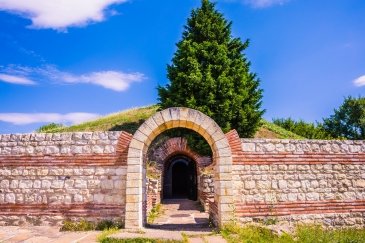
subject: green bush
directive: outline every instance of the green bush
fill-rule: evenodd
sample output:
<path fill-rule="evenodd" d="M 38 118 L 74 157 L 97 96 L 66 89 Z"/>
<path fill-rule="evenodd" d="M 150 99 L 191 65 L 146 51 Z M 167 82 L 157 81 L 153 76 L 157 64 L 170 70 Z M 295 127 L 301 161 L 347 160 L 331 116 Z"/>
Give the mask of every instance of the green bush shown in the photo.
<path fill-rule="evenodd" d="M 95 229 L 95 224 L 92 222 L 87 221 L 83 219 L 82 220 L 77 222 L 77 221 L 66 220 L 64 221 L 62 226 L 60 229 L 60 231 L 90 231 Z"/>
<path fill-rule="evenodd" d="M 273 123 L 287 130 L 306 138 L 311 139 L 332 139 L 332 137 L 328 132 L 324 130 L 322 124 L 318 123 L 315 124 L 313 123 L 306 122 L 302 120 L 296 121 L 290 118 L 285 118 L 287 119 L 280 118 L 282 119 L 273 119 Z"/>
<path fill-rule="evenodd" d="M 64 126 L 63 124 L 51 123 L 49 124 L 47 124 L 40 127 L 35 131 L 41 133 L 51 132 L 53 130 L 63 128 Z"/>
<path fill-rule="evenodd" d="M 104 220 L 102 220 L 96 224 L 95 230 L 99 230 L 101 231 L 109 229 L 115 229 L 113 228 L 119 229 L 124 228 L 124 223 L 121 221 Z"/>

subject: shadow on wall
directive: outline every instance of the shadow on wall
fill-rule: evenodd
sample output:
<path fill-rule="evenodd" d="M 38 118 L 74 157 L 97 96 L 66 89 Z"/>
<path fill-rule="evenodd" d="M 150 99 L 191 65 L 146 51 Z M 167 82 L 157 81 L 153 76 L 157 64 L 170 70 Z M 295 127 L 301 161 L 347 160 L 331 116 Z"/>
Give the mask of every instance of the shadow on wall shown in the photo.
<path fill-rule="evenodd" d="M 145 120 L 143 119 L 141 119 L 137 122 L 127 122 L 122 124 L 116 125 L 115 125 L 108 130 L 110 131 L 123 131 L 127 132 L 131 134 L 134 134 L 143 123 Z"/>

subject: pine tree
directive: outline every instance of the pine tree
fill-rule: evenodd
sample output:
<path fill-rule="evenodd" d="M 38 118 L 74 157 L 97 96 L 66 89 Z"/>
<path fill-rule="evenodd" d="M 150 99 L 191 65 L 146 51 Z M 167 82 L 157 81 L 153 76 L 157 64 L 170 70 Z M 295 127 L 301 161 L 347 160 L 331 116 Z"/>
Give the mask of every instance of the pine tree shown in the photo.
<path fill-rule="evenodd" d="M 231 33 L 231 27 L 232 23 L 227 21 L 222 14 L 215 9 L 215 5 L 208 0 L 202 0 L 200 7 L 192 11 L 185 26 L 181 41 L 177 43 L 177 49 L 172 60 L 172 64 L 167 66 L 167 75 L 170 82 L 166 87 L 158 86 L 159 98 L 159 104 L 162 109 L 175 106 L 182 106 L 196 109 L 213 118 L 225 132 L 235 128 L 242 137 L 252 137 L 260 125 L 261 117 L 264 112 L 261 108 L 262 91 L 259 87 L 259 80 L 256 75 L 250 71 L 250 63 L 242 52 L 249 46 L 249 41 L 242 42 L 239 38 L 232 38 Z"/>

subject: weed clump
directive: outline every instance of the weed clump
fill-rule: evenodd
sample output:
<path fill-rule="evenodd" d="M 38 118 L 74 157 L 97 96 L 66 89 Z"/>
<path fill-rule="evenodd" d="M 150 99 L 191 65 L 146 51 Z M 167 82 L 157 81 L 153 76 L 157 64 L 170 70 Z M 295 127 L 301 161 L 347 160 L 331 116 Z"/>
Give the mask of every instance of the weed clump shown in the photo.
<path fill-rule="evenodd" d="M 124 227 L 124 223 L 120 221 L 104 220 L 97 222 L 93 222 L 83 219 L 79 221 L 66 220 L 64 221 L 62 226 L 59 231 L 90 231 L 94 230 L 101 231 L 111 229 L 115 229 L 113 228 L 120 229 Z"/>
<path fill-rule="evenodd" d="M 148 215 L 147 222 L 150 224 L 152 224 L 158 216 L 162 214 L 161 204 L 156 204 L 151 210 Z"/>

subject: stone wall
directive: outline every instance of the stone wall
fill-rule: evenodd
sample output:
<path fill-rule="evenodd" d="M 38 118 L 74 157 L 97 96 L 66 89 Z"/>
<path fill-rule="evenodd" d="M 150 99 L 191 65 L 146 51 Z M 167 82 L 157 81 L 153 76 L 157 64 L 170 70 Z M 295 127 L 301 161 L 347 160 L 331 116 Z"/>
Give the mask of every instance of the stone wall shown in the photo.
<path fill-rule="evenodd" d="M 198 184 L 198 199 L 200 203 L 204 208 L 205 212 L 209 212 L 209 208 L 210 202 L 214 201 L 214 176 L 210 173 L 203 173 L 198 176 L 199 183 Z"/>
<path fill-rule="evenodd" d="M 337 141 L 301 140 L 239 139 L 237 133 L 227 134 L 232 148 L 233 164 L 233 180 L 234 186 L 233 191 L 236 216 L 241 222 L 264 221 L 270 218 L 281 221 L 290 222 L 298 221 L 323 223 L 330 226 L 355 225 L 365 225 L 365 141 Z"/>
<path fill-rule="evenodd" d="M 65 218 L 76 219 L 84 218 L 90 220 L 115 219 L 124 221 L 126 205 L 127 154 L 132 135 L 125 132 L 83 132 L 85 133 L 29 134 L 0 135 L 0 225 L 41 224 L 60 224 Z M 286 222 L 312 222 L 323 223 L 330 226 L 356 226 L 365 224 L 365 141 L 280 140 L 264 139 L 240 139 L 234 130 L 226 134 L 233 161 L 232 170 L 232 181 L 226 181 L 233 185 L 234 217 L 241 222 L 264 221 L 270 219 Z M 163 150 L 162 162 L 178 152 L 191 157 L 198 162 L 198 168 L 215 172 L 214 178 L 220 177 L 220 170 L 216 170 L 214 163 L 208 166 L 211 162 L 190 151 L 183 140 L 174 139 L 168 142 Z M 214 198 L 213 191 L 217 188 L 210 173 L 198 171 L 199 181 L 199 199 L 209 206 L 210 215 L 218 215 L 218 211 L 223 209 Z M 159 179 L 156 185 L 148 184 L 149 198 L 149 208 L 159 200 L 156 193 L 161 191 L 161 183 Z"/>
<path fill-rule="evenodd" d="M 67 218 L 79 219 L 84 218 L 92 220 L 113 219 L 123 220 L 125 209 L 126 154 L 131 135 L 124 132 L 88 132 L 84 133 L 0 135 L 0 225 L 18 225 L 27 223 L 38 224 L 58 224 Z"/>

